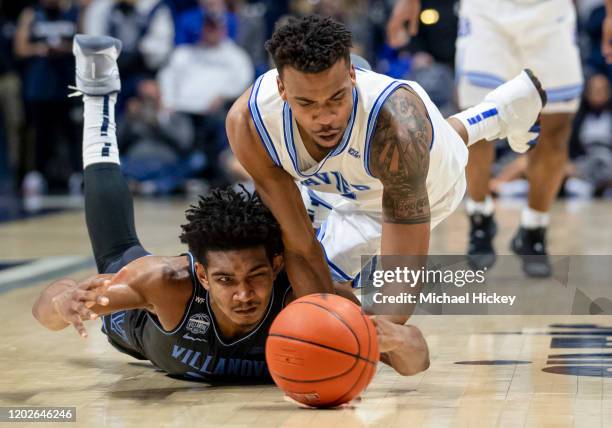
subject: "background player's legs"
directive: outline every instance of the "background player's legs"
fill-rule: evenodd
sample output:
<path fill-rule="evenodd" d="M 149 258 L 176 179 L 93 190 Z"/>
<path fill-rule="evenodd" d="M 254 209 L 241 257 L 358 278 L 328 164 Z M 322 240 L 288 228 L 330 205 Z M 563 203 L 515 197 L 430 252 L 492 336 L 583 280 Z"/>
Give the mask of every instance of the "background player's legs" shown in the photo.
<path fill-rule="evenodd" d="M 522 67 L 516 62 L 517 48 L 505 30 L 503 19 L 511 6 L 497 2 L 477 1 L 461 1 L 459 35 L 457 39 L 456 57 L 459 105 L 463 109 L 474 106 L 481 102 L 490 91 L 518 73 Z M 469 147 L 469 158 L 466 171 L 468 197 L 466 207 L 470 222 L 469 243 L 467 253 L 469 262 L 474 269 L 482 269 L 493 265 L 496 258 L 493 241 L 496 231 L 493 201 L 489 193 L 489 183 L 491 168 L 495 156 L 494 143 L 482 140 Z"/>
<path fill-rule="evenodd" d="M 571 129 L 573 114 L 569 113 L 554 113 L 541 115 L 541 131 L 538 143 L 535 148 L 528 155 L 527 176 L 529 184 L 528 205 L 522 210 L 520 227 L 513 239 L 511 245 L 514 252 L 525 257 L 523 261 L 523 268 L 529 276 L 544 277 L 551 275 L 552 269 L 547 256 L 546 239 L 546 231 L 549 224 L 549 211 L 557 195 L 563 180 L 569 152 L 568 145 Z"/>
<path fill-rule="evenodd" d="M 467 193 L 471 200 L 478 203 L 483 203 L 489 194 L 489 183 L 491 172 L 491 164 L 493 163 L 495 155 L 495 148 L 493 143 L 486 141 L 481 141 L 469 147 L 469 162 L 466 168 L 466 177 L 468 185 Z"/>
<path fill-rule="evenodd" d="M 579 52 L 576 43 L 576 18 L 574 6 L 570 2 L 553 1 L 534 4 L 532 8 L 526 8 L 520 25 L 516 27 L 516 37 L 520 45 L 521 62 L 532 69 L 539 76 L 548 95 L 548 103 L 543 110 L 541 120 L 541 134 L 536 148 L 529 154 L 527 172 L 529 187 L 528 206 L 522 211 L 521 226 L 512 242 L 512 249 L 523 258 L 523 268 L 529 276 L 549 276 L 552 271 L 547 255 L 546 244 L 546 232 L 549 221 L 549 210 L 556 197 L 562 181 L 568 156 L 568 144 L 573 116 L 577 109 L 582 88 L 582 75 Z M 542 17 L 559 16 L 556 22 L 548 21 Z"/>
<path fill-rule="evenodd" d="M 528 155 L 529 160 L 527 170 L 528 179 L 530 184 L 528 202 L 529 209 L 547 213 L 560 188 L 564 174 L 564 170 L 568 157 L 568 142 L 571 130 L 573 114 L 567 113 L 542 114 L 541 121 L 541 132 L 538 144 Z"/>

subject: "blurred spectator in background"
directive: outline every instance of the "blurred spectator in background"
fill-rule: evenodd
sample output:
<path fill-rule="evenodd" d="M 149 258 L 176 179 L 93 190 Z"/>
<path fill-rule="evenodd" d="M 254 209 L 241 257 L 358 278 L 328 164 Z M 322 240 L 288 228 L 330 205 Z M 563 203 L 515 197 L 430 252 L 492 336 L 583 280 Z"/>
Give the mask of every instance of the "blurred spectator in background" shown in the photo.
<path fill-rule="evenodd" d="M 610 93 L 610 83 L 606 76 L 601 74 L 595 74 L 588 80 L 582 104 L 576 117 L 570 145 L 574 160 L 575 169 L 574 174 L 577 178 L 568 180 L 565 187 L 567 193 L 574 193 L 585 196 L 601 195 L 607 187 L 612 185 L 612 107 Z"/>
<path fill-rule="evenodd" d="M 605 74 L 609 80 L 612 80 L 612 64 L 607 63 L 602 52 L 602 44 L 603 24 L 606 17 L 606 7 L 602 5 L 594 8 L 591 12 L 586 23 L 585 27 L 589 40 L 589 50 L 586 55 L 587 59 L 587 65 L 593 72 Z"/>
<path fill-rule="evenodd" d="M 165 109 L 189 114 L 193 121 L 198 144 L 202 144 L 207 160 L 205 175 L 215 185 L 226 183 L 224 172 L 218 165 L 218 159 L 221 152 L 227 148 L 224 123 L 228 105 L 239 96 L 253 82 L 253 65 L 246 52 L 228 38 L 225 19 L 211 14 L 205 16 L 200 42 L 195 45 L 181 45 L 176 48 L 167 67 L 162 70 L 158 77 L 161 93 L 162 104 Z"/>
<path fill-rule="evenodd" d="M 155 80 L 147 80 L 140 83 L 137 96 L 128 100 L 125 115 L 118 125 L 117 135 L 123 172 L 135 185 L 135 191 L 144 194 L 166 194 L 171 193 L 183 187 L 188 179 L 195 176 L 204 166 L 204 155 L 194 147 L 194 134 L 191 120 L 186 116 L 175 112 L 162 110 L 159 89 Z"/>
<path fill-rule="evenodd" d="M 15 69 L 13 53 L 13 42 L 15 30 L 15 25 L 0 14 L 0 119 L 3 131 L 5 147 L 5 153 L 1 153 L 5 160 L 5 168 L 13 174 L 17 173 L 19 166 L 20 154 L 20 146 L 19 142 L 20 130 L 23 120 L 23 115 L 21 93 L 21 83 Z"/>
<path fill-rule="evenodd" d="M 455 46 L 455 40 L 458 30 L 458 18 L 455 12 L 455 2 L 447 0 L 425 0 L 421 1 L 422 9 L 420 16 L 421 23 L 418 34 L 411 38 L 407 46 L 409 52 L 415 55 L 427 55 L 430 64 L 434 62 L 444 64 L 452 69 L 454 68 Z"/>
<path fill-rule="evenodd" d="M 266 39 L 265 15 L 266 11 L 266 6 L 260 2 L 250 4 L 243 0 L 226 1 L 222 0 L 198 0 L 198 6 L 185 11 L 179 14 L 176 20 L 176 44 L 197 44 L 201 39 L 204 20 L 207 15 L 213 16 L 214 20 L 224 21 L 228 37 L 233 40 L 248 53 L 257 71 L 257 75 L 267 71 L 267 55 L 263 46 Z"/>
<path fill-rule="evenodd" d="M 368 0 L 293 0 L 290 2 L 292 15 L 299 15 L 318 14 L 324 16 L 329 16 L 345 24 L 352 33 L 353 48 L 350 51 L 365 58 L 372 64 L 376 56 L 376 50 L 375 48 L 376 40 L 373 22 L 371 20 L 372 16 L 376 16 L 369 7 L 374 5 L 369 4 Z"/>
<path fill-rule="evenodd" d="M 74 105 L 67 97 L 69 84 L 73 83 L 74 62 L 71 50 L 73 37 L 77 31 L 78 10 L 71 3 L 61 0 L 39 0 L 34 6 L 24 9 L 19 17 L 14 44 L 15 56 L 23 61 L 23 93 L 29 122 L 33 127 L 35 135 L 35 162 L 24 180 L 24 193 L 41 193 L 47 185 L 41 173 L 47 178 L 52 189 L 65 186 L 69 174 L 80 172 L 80 140 L 78 128 L 72 118 L 76 116 L 70 113 Z M 64 157 L 56 157 L 61 148 L 67 148 L 64 152 Z"/>
<path fill-rule="evenodd" d="M 123 47 L 118 63 L 122 80 L 122 91 L 119 96 L 116 107 L 119 117 L 123 109 L 126 100 L 137 94 L 138 85 L 141 80 L 153 78 L 159 69 L 164 66 L 169 57 L 174 46 L 174 24 L 172 15 L 170 10 L 163 0 L 93 0 L 89 6 L 85 8 L 83 19 L 84 32 L 87 34 L 112 36 L 122 41 Z"/>
<path fill-rule="evenodd" d="M 196 7 L 183 12 L 176 18 L 176 35 L 175 39 L 177 45 L 184 44 L 192 44 L 200 42 L 205 15 L 214 15 L 216 19 L 225 20 L 225 24 L 228 37 L 235 40 L 238 30 L 238 20 L 236 14 L 232 11 L 228 10 L 225 0 L 198 0 L 199 5 Z"/>
<path fill-rule="evenodd" d="M 228 0 L 229 9 L 234 10 L 238 19 L 238 30 L 236 36 L 236 43 L 246 51 L 250 57 L 255 69 L 256 77 L 268 71 L 268 56 L 265 50 L 264 44 L 267 39 L 266 34 L 266 13 L 270 12 L 262 2 L 257 2 L 250 4 L 243 0 Z"/>

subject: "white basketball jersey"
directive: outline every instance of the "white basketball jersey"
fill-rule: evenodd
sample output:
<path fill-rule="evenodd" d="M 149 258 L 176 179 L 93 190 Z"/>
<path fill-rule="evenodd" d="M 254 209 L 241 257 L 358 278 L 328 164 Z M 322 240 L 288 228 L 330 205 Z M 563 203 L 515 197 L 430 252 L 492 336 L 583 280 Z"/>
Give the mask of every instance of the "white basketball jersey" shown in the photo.
<path fill-rule="evenodd" d="M 382 183 L 372 175 L 369 166 L 370 147 L 378 115 L 383 104 L 396 89 L 403 86 L 409 87 L 420 96 L 426 107 L 432 124 L 433 136 L 430 148 L 430 165 L 426 183 L 431 207 L 440 201 L 463 175 L 469 151 L 459 136 L 446 121 L 421 86 L 415 82 L 393 79 L 384 75 L 356 68 L 356 86 L 353 90 L 353 109 L 344 134 L 337 147 L 318 163 L 309 155 L 303 143 L 290 107 L 279 95 L 276 80 L 278 70 L 272 69 L 256 80 L 249 99 L 250 112 L 261 140 L 274 163 L 289 173 L 296 181 L 320 194 L 336 194 L 357 205 L 356 209 L 378 213 L 382 212 Z"/>

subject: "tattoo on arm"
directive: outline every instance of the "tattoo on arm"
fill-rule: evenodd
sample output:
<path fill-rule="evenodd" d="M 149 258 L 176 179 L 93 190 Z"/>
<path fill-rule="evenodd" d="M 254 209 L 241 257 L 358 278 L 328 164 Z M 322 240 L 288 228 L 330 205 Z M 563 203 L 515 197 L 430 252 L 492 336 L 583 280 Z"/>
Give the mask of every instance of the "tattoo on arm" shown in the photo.
<path fill-rule="evenodd" d="M 385 102 L 379 114 L 371 145 L 371 155 L 369 161 L 370 171 L 383 182 L 383 215 L 385 223 L 414 224 L 429 223 L 430 219 L 430 210 L 426 182 L 429 165 L 429 151 L 433 132 L 426 108 L 418 96 L 409 89 L 399 88 Z"/>

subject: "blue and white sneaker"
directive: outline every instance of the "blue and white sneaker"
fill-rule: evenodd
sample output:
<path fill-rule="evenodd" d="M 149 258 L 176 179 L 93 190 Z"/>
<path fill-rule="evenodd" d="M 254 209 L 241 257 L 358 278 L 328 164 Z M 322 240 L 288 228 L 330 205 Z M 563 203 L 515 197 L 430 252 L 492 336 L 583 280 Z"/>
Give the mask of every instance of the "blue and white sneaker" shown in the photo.
<path fill-rule="evenodd" d="M 106 36 L 92 36 L 79 34 L 74 37 L 73 46 L 73 51 L 76 61 L 76 87 L 70 87 L 77 91 L 76 95 L 84 94 L 91 96 L 102 96 L 120 92 L 121 88 L 120 78 L 117 63 L 117 59 L 121 51 L 122 45 L 121 40 Z"/>
<path fill-rule="evenodd" d="M 507 138 L 510 146 L 515 152 L 524 153 L 534 146 L 540 131 L 538 121 L 539 115 L 547 100 L 546 94 L 540 82 L 529 69 L 525 69 L 515 78 L 499 86 L 485 97 L 484 101 L 495 104 L 500 118 L 500 132 L 492 139 Z"/>

